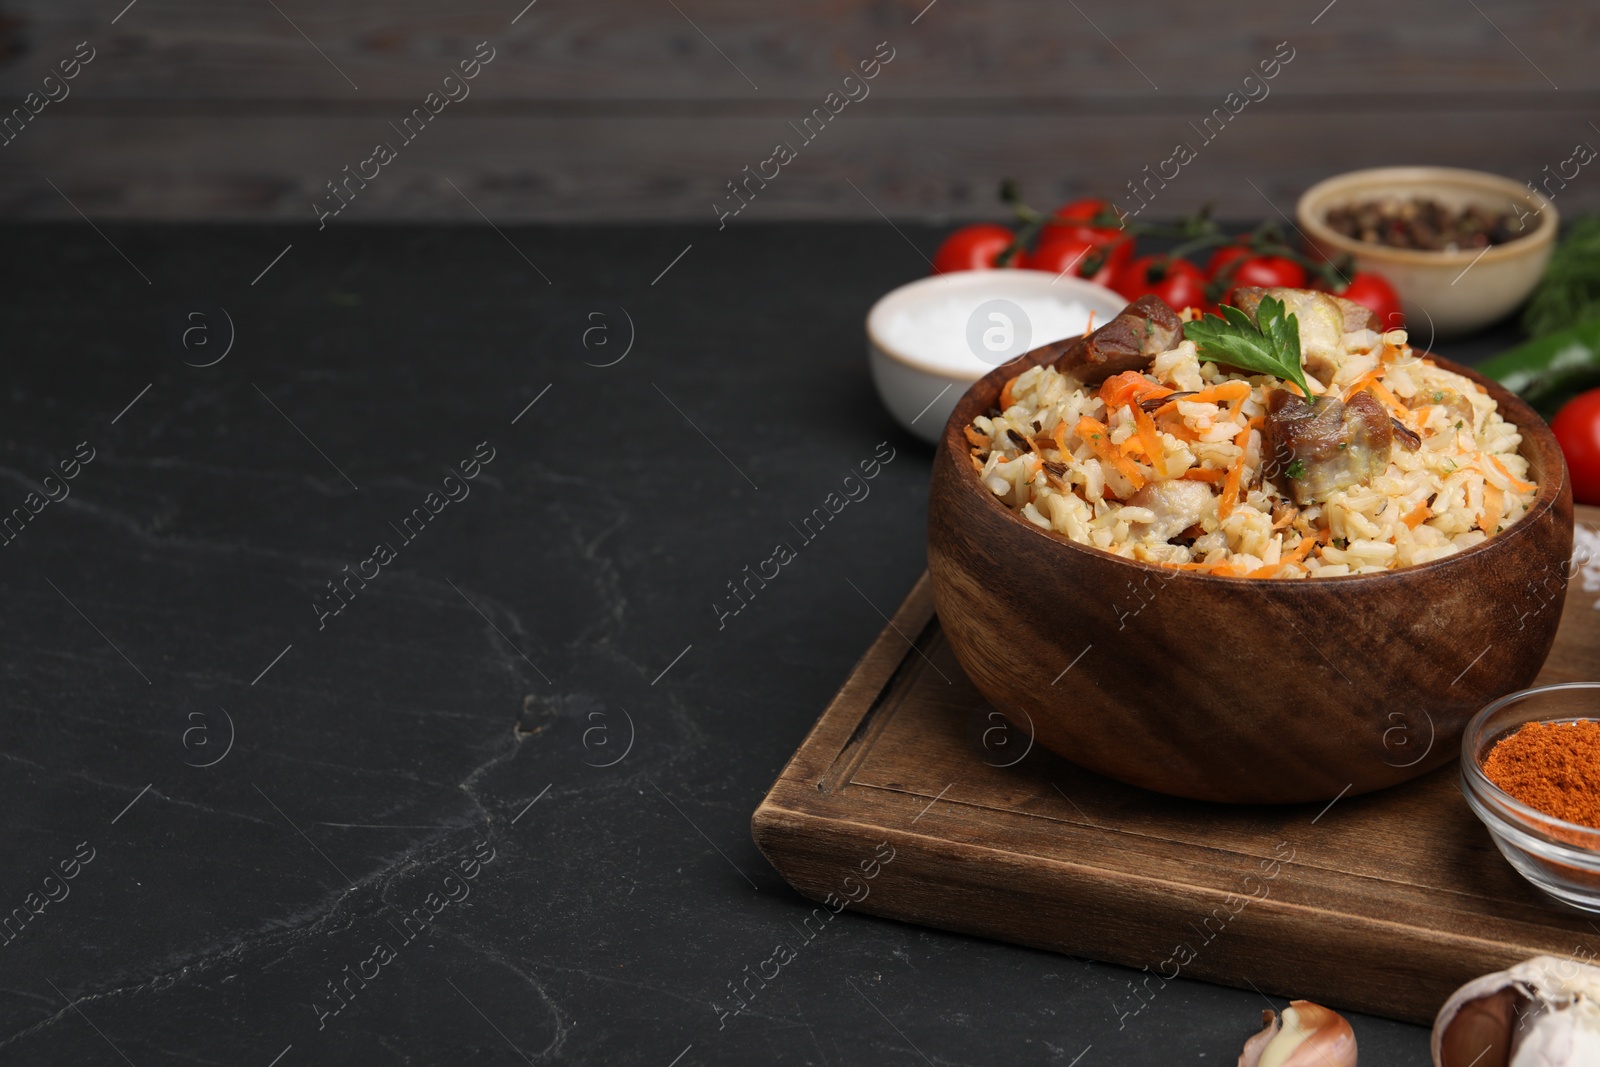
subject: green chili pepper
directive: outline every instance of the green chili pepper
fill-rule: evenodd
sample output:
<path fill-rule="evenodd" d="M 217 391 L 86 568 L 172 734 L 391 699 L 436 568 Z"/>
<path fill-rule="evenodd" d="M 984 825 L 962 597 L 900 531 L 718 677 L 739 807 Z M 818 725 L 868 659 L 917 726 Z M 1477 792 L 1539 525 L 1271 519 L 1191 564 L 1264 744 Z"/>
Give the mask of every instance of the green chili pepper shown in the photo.
<path fill-rule="evenodd" d="M 1548 420 L 1569 399 L 1577 393 L 1600 386 L 1600 319 L 1594 319 L 1578 326 L 1527 342 L 1475 367 L 1477 371 L 1498 381 L 1508 389 L 1520 395 Z"/>

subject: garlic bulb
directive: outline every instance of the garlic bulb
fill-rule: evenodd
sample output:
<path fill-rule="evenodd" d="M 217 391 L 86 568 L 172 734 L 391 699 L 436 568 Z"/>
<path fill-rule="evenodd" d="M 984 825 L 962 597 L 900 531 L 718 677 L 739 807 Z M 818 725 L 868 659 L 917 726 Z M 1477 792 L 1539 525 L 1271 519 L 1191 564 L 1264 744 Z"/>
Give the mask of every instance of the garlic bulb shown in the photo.
<path fill-rule="evenodd" d="M 1600 968 L 1558 957 L 1542 956 L 1472 981 L 1457 990 L 1438 1013 L 1431 1038 L 1434 1067 L 1585 1067 L 1600 1063 Z"/>
<path fill-rule="evenodd" d="M 1342 1016 L 1322 1006 L 1303 1000 L 1295 1000 L 1282 1012 L 1282 1024 L 1272 1011 L 1263 1011 L 1264 1030 L 1249 1039 L 1238 1060 L 1238 1067 L 1357 1067 L 1357 1045 L 1351 1026 Z"/>

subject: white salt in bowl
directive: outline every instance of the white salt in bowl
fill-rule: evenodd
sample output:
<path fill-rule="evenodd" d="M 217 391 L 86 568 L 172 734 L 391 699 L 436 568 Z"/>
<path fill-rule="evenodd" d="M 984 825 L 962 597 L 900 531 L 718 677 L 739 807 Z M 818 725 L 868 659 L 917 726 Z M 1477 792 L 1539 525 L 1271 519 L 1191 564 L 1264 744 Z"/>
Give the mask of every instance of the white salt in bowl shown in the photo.
<path fill-rule="evenodd" d="M 886 294 L 869 311 L 866 322 L 870 368 L 877 392 L 894 419 L 914 435 L 931 444 L 936 443 L 953 408 L 970 385 L 996 367 L 1041 345 L 1082 334 L 1091 325 L 1104 325 L 1126 305 L 1126 300 L 1111 290 L 1071 276 L 1024 269 L 992 269 L 940 274 L 909 283 Z"/>

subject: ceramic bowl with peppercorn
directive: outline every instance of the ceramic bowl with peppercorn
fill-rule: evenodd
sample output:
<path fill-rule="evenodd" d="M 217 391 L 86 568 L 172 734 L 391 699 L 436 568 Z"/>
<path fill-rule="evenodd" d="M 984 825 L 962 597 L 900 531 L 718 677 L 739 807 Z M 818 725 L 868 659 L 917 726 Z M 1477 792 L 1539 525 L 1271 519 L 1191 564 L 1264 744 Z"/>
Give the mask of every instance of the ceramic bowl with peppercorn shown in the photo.
<path fill-rule="evenodd" d="M 1563 903 L 1600 914 L 1600 683 L 1582 682 L 1525 689 L 1490 703 L 1467 724 L 1462 747 L 1461 782 L 1468 803 L 1489 830 L 1491 838 L 1510 864 L 1533 885 Z"/>
<path fill-rule="evenodd" d="M 1426 341 L 1430 327 L 1438 337 L 1466 334 L 1506 316 L 1526 300 L 1541 276 L 1552 251 L 1559 221 L 1555 207 L 1533 188 L 1508 178 L 1471 170 L 1437 167 L 1389 167 L 1350 172 L 1317 183 L 1301 197 L 1296 208 L 1299 225 L 1316 252 L 1332 260 L 1352 259 L 1356 269 L 1382 274 L 1397 290 L 1413 336 Z"/>

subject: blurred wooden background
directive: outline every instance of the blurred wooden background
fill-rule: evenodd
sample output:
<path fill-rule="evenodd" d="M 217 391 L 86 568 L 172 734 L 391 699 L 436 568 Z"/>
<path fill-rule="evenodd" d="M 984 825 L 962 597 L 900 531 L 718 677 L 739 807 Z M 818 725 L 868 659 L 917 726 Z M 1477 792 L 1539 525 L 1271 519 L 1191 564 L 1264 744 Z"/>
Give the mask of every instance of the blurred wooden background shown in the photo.
<path fill-rule="evenodd" d="M 1038 205 L 1087 193 L 1117 194 L 1186 138 L 1201 151 L 1146 215 L 1175 215 L 1209 201 L 1233 218 L 1291 211 L 1296 194 L 1318 178 L 1358 166 L 1410 162 L 1476 166 L 1527 181 L 1568 159 L 1580 140 L 1600 147 L 1600 5 L 1574 0 L 1245 0 L 1224 4 L 1177 0 L 875 0 L 536 0 L 321 0 L 0 0 L 0 107 L 13 108 L 85 40 L 97 58 L 0 153 L 0 211 L 8 218 L 75 218 L 64 195 L 94 219 L 305 219 L 344 165 L 355 165 L 466 56 L 484 39 L 498 51 L 465 100 L 451 105 L 351 205 L 340 220 L 477 219 L 473 204 L 492 220 L 711 220 L 729 181 L 797 138 L 786 124 L 807 114 L 883 41 L 895 60 L 730 225 L 785 219 L 949 218 L 994 215 L 997 178 L 1014 174 Z M 1204 147 L 1191 129 L 1285 40 L 1296 52 L 1261 102 L 1252 103 Z M 1556 192 L 1565 211 L 1600 208 L 1600 162 Z"/>

